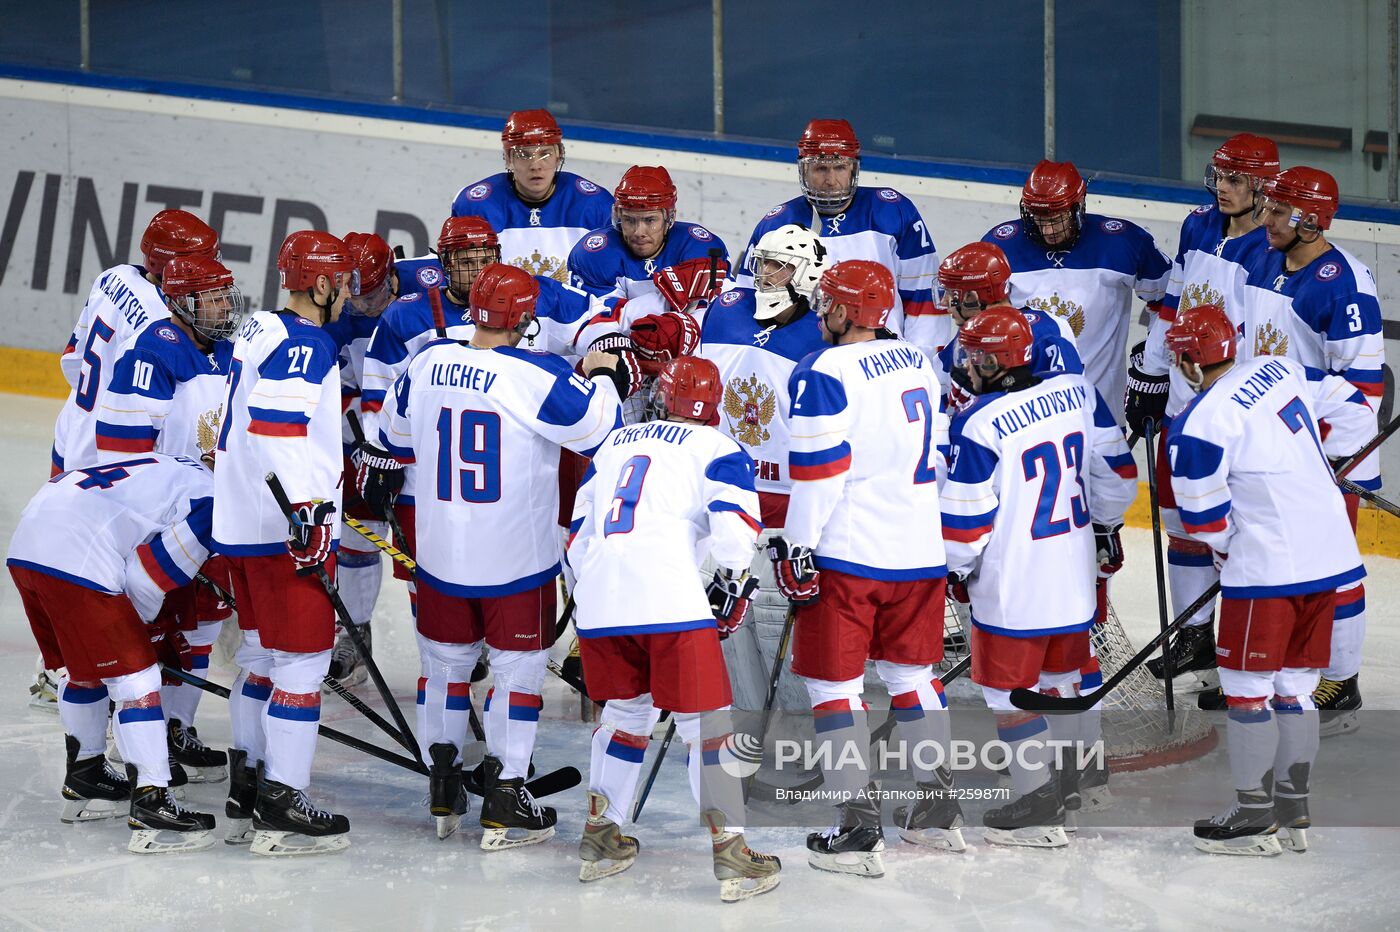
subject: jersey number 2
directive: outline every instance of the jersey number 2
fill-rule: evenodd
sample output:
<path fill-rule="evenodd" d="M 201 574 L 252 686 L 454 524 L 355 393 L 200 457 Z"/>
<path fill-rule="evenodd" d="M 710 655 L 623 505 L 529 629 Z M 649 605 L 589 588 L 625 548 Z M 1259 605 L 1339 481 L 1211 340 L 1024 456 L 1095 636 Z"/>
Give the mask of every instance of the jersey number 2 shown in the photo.
<path fill-rule="evenodd" d="M 465 410 L 460 413 L 457 456 L 461 466 L 454 468 L 453 409 L 443 407 L 437 421 L 438 445 L 437 470 L 437 498 L 441 501 L 452 501 L 459 487 L 461 500 L 473 503 L 488 503 L 498 501 L 501 496 L 500 440 L 501 426 L 499 415 L 493 412 Z"/>
<path fill-rule="evenodd" d="M 904 392 L 902 396 L 903 408 L 909 423 L 923 420 L 923 444 L 919 460 L 914 472 L 913 484 L 924 484 L 936 480 L 936 469 L 930 458 L 932 443 L 933 420 L 936 412 L 927 390 L 922 387 Z"/>

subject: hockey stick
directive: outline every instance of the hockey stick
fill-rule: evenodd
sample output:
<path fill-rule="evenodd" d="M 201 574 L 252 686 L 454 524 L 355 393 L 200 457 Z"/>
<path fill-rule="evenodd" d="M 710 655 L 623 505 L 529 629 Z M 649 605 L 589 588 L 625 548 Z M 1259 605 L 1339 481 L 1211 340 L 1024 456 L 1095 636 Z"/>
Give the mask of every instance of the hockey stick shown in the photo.
<path fill-rule="evenodd" d="M 1400 518 L 1400 507 L 1379 495 L 1356 484 L 1347 479 L 1339 479 L 1339 485 L 1344 493 L 1355 495 L 1371 504 L 1378 509 Z"/>
<path fill-rule="evenodd" d="M 667 752 L 676 734 L 677 726 L 675 718 L 672 716 L 658 753 L 652 765 L 651 769 L 635 804 L 632 813 L 632 822 L 638 821 L 658 774 Z"/>
<path fill-rule="evenodd" d="M 419 764 L 423 763 L 416 739 L 408 725 L 399 706 L 367 648 L 359 631 L 338 593 L 323 564 L 317 563 L 313 569 L 322 585 L 343 628 L 359 653 L 376 688 L 389 710 L 400 733 L 400 743 L 411 750 Z M 283 487 L 275 473 L 269 472 L 264 479 L 276 502 L 291 526 L 300 526 L 300 520 L 295 513 Z"/>
<path fill-rule="evenodd" d="M 1090 709 L 1148 659 L 1152 654 L 1172 633 L 1180 628 L 1202 608 L 1214 599 L 1221 587 L 1218 579 L 1166 628 L 1144 646 L 1095 692 L 1087 696 L 1061 697 L 1042 694 L 1036 690 L 1019 688 L 1011 691 L 1010 700 L 1018 709 L 1036 712 L 1078 712 Z M 1363 460 L 1381 446 L 1400 426 L 1400 417 L 1396 417 L 1355 454 L 1340 465 L 1334 474 L 1341 480 Z"/>
<path fill-rule="evenodd" d="M 357 519 L 347 515 L 343 517 L 344 523 L 362 537 L 396 562 L 411 572 L 416 571 L 416 561 L 410 556 L 392 545 Z M 399 540 L 403 540 L 401 532 L 395 528 L 395 533 Z M 397 525 L 396 519 L 392 524 Z"/>
<path fill-rule="evenodd" d="M 1156 577 L 1159 624 L 1160 631 L 1165 631 L 1169 624 L 1169 612 L 1167 604 L 1163 558 L 1161 520 L 1154 440 L 1156 425 L 1154 420 L 1148 419 L 1144 426 L 1145 447 L 1152 526 L 1154 567 Z M 1167 711 L 1172 712 L 1175 708 L 1175 699 L 1173 686 L 1174 670 L 1169 643 L 1163 652 Z"/>
<path fill-rule="evenodd" d="M 447 337 L 444 313 L 442 308 L 440 291 L 438 287 L 446 273 L 445 264 L 442 274 L 430 266 L 420 269 L 417 275 L 418 281 L 427 293 L 432 311 L 433 323 L 438 338 L 443 340 Z"/>
<path fill-rule="evenodd" d="M 337 695 L 407 750 L 415 750 L 406 744 L 396 728 L 359 698 L 352 693 L 337 680 L 327 675 L 322 679 L 322 685 Z M 224 590 L 201 572 L 196 572 L 195 580 L 206 586 L 223 602 L 236 612 L 237 608 L 233 595 Z"/>

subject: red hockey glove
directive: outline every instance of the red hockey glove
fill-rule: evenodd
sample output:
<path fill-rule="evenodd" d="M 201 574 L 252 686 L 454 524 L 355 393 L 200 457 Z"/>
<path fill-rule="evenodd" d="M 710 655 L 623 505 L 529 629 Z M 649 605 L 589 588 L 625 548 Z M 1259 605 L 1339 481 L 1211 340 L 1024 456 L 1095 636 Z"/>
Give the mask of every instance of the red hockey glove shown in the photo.
<path fill-rule="evenodd" d="M 820 572 L 816 570 L 814 563 L 814 551 L 808 547 L 790 545 L 784 538 L 776 537 L 770 541 L 768 556 L 773 565 L 778 588 L 781 594 L 795 605 L 803 605 L 815 602 L 819 596 Z"/>
<path fill-rule="evenodd" d="M 967 590 L 966 580 L 966 576 L 958 574 L 950 574 L 948 577 L 948 594 L 956 601 L 963 605 L 970 605 L 970 597 Z"/>
<path fill-rule="evenodd" d="M 178 628 L 174 615 L 163 614 L 148 626 L 148 634 L 158 662 L 188 672 L 193 669 L 192 658 L 192 650 L 184 635 Z"/>
<path fill-rule="evenodd" d="M 673 310 L 680 312 L 686 311 L 696 302 L 709 301 L 719 294 L 729 273 L 729 264 L 723 257 L 695 257 L 657 271 L 651 277 L 663 297 Z"/>
<path fill-rule="evenodd" d="M 1095 538 L 1099 577 L 1112 576 L 1123 567 L 1124 556 L 1119 533 L 1121 525 L 1107 525 L 1096 523 L 1092 525 Z"/>
<path fill-rule="evenodd" d="M 195 608 L 197 620 L 201 622 L 221 621 L 231 617 L 234 608 L 222 599 L 209 587 L 201 583 L 195 582 Z M 232 593 L 231 569 L 227 559 L 221 556 L 212 556 L 201 566 L 201 573 L 227 593 Z"/>
<path fill-rule="evenodd" d="M 299 575 L 309 575 L 319 568 L 330 555 L 336 509 L 333 503 L 328 501 L 312 501 L 293 505 L 293 517 L 286 545 Z"/>
<path fill-rule="evenodd" d="M 758 579 L 743 571 L 736 577 L 731 570 L 724 569 L 716 571 L 706 591 L 710 606 L 717 622 L 717 628 L 722 639 L 741 627 L 759 584 Z"/>
<path fill-rule="evenodd" d="M 654 364 L 658 372 L 663 364 L 676 357 L 694 354 L 700 345 L 701 333 L 699 322 L 690 314 L 670 312 L 644 316 L 632 325 L 631 342 L 637 352 L 647 364 Z"/>

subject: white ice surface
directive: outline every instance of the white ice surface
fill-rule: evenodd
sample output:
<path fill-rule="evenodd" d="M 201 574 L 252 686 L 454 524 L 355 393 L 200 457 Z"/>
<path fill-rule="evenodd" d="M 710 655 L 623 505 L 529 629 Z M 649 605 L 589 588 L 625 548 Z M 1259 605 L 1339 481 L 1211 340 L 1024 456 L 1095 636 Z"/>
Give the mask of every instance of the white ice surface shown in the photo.
<path fill-rule="evenodd" d="M 720 904 L 705 839 L 686 785 L 681 748 L 673 747 L 640 826 L 642 857 L 628 873 L 586 887 L 577 881 L 576 845 L 583 812 L 583 787 L 546 800 L 562 813 L 556 838 L 532 848 L 486 855 L 474 823 L 452 840 L 437 842 L 424 807 L 426 780 L 324 740 L 319 745 L 313 796 L 351 818 L 353 845 L 342 855 L 270 861 L 224 845 L 195 854 L 138 857 L 124 851 L 129 833 L 121 819 L 68 827 L 58 822 L 64 749 L 57 717 L 25 705 L 36 651 L 7 573 L 0 587 L 0 929 L 165 930 L 220 929 L 610 929 L 786 927 L 807 930 L 934 928 L 1238 929 L 1380 928 L 1400 926 L 1400 829 L 1315 829 L 1310 853 L 1265 859 L 1211 857 L 1192 850 L 1189 827 L 1084 832 L 1064 851 L 993 849 L 969 828 L 969 851 L 960 855 L 915 850 L 888 833 L 887 876 L 875 881 L 820 873 L 807 867 L 802 830 L 761 828 L 748 833 L 753 848 L 780 854 L 786 864 L 780 889 L 754 901 Z M 0 395 L 7 413 L 0 435 L 0 540 L 9 541 L 18 512 L 47 474 L 55 401 Z M 1368 559 L 1370 624 L 1362 682 L 1368 708 L 1400 708 L 1400 561 Z M 387 578 L 376 622 L 375 655 L 409 716 L 418 669 L 405 593 Z M 589 725 L 577 722 L 577 700 L 550 678 L 536 759 L 542 770 L 571 763 L 586 771 Z M 1116 605 L 1137 644 L 1149 639 L 1157 624 L 1148 532 L 1124 531 L 1129 563 L 1115 584 Z M 230 730 L 222 701 L 206 696 L 197 721 L 202 735 L 212 746 L 226 746 Z M 371 739 L 383 738 L 338 699 L 326 697 L 324 720 Z M 188 802 L 222 816 L 224 784 L 189 788 Z M 215 678 L 228 682 L 232 671 L 215 669 Z"/>

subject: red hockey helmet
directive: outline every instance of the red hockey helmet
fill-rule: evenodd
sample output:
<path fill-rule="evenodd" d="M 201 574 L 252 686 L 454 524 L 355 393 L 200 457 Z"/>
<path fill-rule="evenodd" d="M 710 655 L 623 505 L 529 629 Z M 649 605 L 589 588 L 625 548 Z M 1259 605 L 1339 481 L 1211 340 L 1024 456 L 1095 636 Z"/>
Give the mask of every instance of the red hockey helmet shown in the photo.
<path fill-rule="evenodd" d="M 798 162 L 799 182 L 804 195 L 818 211 L 833 212 L 844 208 L 854 195 L 858 185 L 860 144 L 850 123 L 842 119 L 815 119 L 810 121 L 798 141 Z M 849 167 L 850 177 L 848 182 L 840 186 L 840 176 L 833 177 L 833 165 Z"/>
<path fill-rule="evenodd" d="M 146 270 L 157 277 L 162 276 L 166 263 L 178 256 L 201 255 L 211 258 L 218 258 L 218 235 L 210 226 L 194 215 L 184 210 L 168 209 L 159 212 L 153 217 L 143 234 L 140 245 Z"/>
<path fill-rule="evenodd" d="M 208 256 L 195 255 L 174 257 L 166 264 L 160 288 L 171 310 L 204 338 L 212 341 L 228 339 L 236 331 L 243 307 L 242 296 L 235 286 L 233 274 L 218 260 Z"/>
<path fill-rule="evenodd" d="M 506 330 L 518 330 L 526 314 L 533 318 L 537 298 L 540 290 L 538 282 L 524 270 L 500 263 L 493 263 L 476 275 L 470 290 L 469 309 L 472 319 L 478 326 Z"/>
<path fill-rule="evenodd" d="M 993 243 L 973 242 L 953 251 L 940 264 L 937 275 L 939 283 L 951 304 L 965 305 L 964 295 L 975 295 L 982 309 L 1006 300 L 1009 293 L 1008 285 L 1012 271 L 1004 252 Z"/>
<path fill-rule="evenodd" d="M 488 221 L 478 216 L 463 216 L 461 217 L 450 217 L 443 223 L 438 240 L 437 249 L 440 257 L 455 249 L 479 247 L 484 248 L 495 248 L 499 255 L 499 245 L 496 233 Z"/>
<path fill-rule="evenodd" d="M 358 268 L 362 293 L 374 292 L 387 278 L 393 262 L 393 254 L 387 243 L 379 234 L 350 232 L 342 238 Z"/>
<path fill-rule="evenodd" d="M 1319 231 L 1328 229 L 1338 208 L 1339 200 L 1338 186 L 1333 176 L 1322 170 L 1305 166 L 1295 166 L 1265 182 L 1261 189 L 1261 207 L 1266 210 L 1272 205 L 1281 205 L 1292 210 L 1291 225 L 1301 230 L 1312 229 Z M 1306 219 L 1309 215 L 1316 215 L 1315 225 Z"/>
<path fill-rule="evenodd" d="M 1227 139 L 1214 153 L 1207 171 L 1207 187 L 1214 191 L 1215 170 L 1249 175 L 1258 178 L 1268 178 L 1280 173 L 1280 163 L 1277 145 L 1270 138 L 1248 133 L 1241 133 Z"/>
<path fill-rule="evenodd" d="M 1178 361 L 1183 358 L 1203 367 L 1235 358 L 1238 332 L 1221 306 L 1213 304 L 1201 304 L 1180 312 L 1167 331 L 1165 339 L 1167 351 Z"/>
<path fill-rule="evenodd" d="M 668 413 L 705 422 L 712 420 L 723 395 L 723 385 L 717 365 L 709 359 L 693 356 L 680 356 L 668 362 L 660 373 L 656 394 L 657 403 Z"/>
<path fill-rule="evenodd" d="M 1020 311 L 1008 305 L 985 309 L 961 328 L 958 335 L 958 341 L 972 363 L 984 377 L 991 377 L 999 372 L 1029 365 L 1031 361 L 1033 336 L 1029 323 Z"/>
<path fill-rule="evenodd" d="M 532 109 L 512 112 L 506 122 L 501 135 L 504 152 L 509 155 L 511 149 L 517 147 L 555 145 L 562 145 L 562 132 L 551 113 L 545 109 Z"/>
<path fill-rule="evenodd" d="M 338 275 L 350 273 L 350 294 L 359 294 L 359 272 L 344 241 L 327 232 L 306 230 L 292 233 L 285 240 L 279 252 L 277 266 L 281 274 L 281 288 L 295 292 L 314 288 L 319 276 L 326 275 L 338 286 Z"/>
<path fill-rule="evenodd" d="M 843 119 L 813 119 L 807 125 L 797 143 L 799 159 L 808 157 L 827 156 L 840 156 L 850 158 L 860 158 L 860 143 L 850 123 Z"/>
<path fill-rule="evenodd" d="M 823 317 L 836 305 L 844 305 L 848 321 L 854 326 L 876 329 L 884 326 L 895 300 L 895 280 L 890 270 L 878 262 L 857 259 L 840 262 L 823 272 L 817 288 L 817 310 Z"/>
<path fill-rule="evenodd" d="M 1023 187 L 1020 209 L 1023 229 L 1032 241 L 1046 248 L 1067 249 L 1076 241 L 1083 226 L 1087 185 L 1073 163 L 1041 160 L 1033 169 Z M 1059 222 L 1044 225 L 1044 219 L 1059 218 Z"/>
<path fill-rule="evenodd" d="M 650 210 L 674 211 L 677 201 L 677 191 L 666 168 L 659 166 L 633 166 L 624 173 L 614 193 L 616 211 L 627 210 L 643 211 Z"/>

